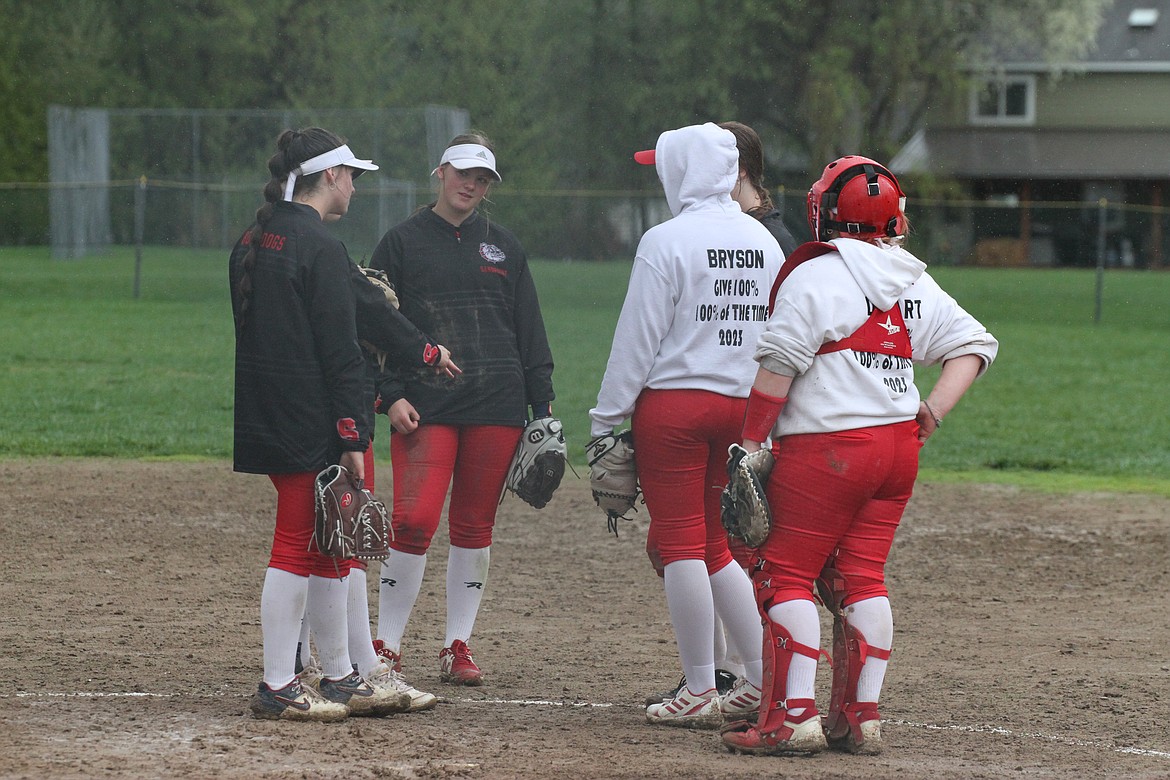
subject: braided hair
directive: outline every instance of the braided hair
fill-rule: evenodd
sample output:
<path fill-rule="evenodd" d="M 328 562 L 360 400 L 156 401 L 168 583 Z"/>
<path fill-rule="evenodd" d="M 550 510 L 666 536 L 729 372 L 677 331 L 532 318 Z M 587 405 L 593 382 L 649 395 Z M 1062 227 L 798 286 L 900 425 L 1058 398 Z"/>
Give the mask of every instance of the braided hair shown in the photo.
<path fill-rule="evenodd" d="M 284 130 L 276 141 L 277 152 L 266 162 L 271 176 L 263 191 L 265 203 L 257 209 L 253 226 L 249 229 L 248 248 L 242 262 L 242 273 L 233 294 L 238 304 L 236 322 L 237 328 L 242 327 L 250 304 L 252 292 L 252 276 L 256 255 L 265 227 L 273 215 L 274 204 L 283 199 L 285 183 L 290 173 L 306 161 L 337 148 L 346 142 L 335 133 L 318 127 L 311 127 L 299 130 Z M 323 171 L 313 174 L 299 175 L 296 179 L 294 194 L 314 191 L 319 184 Z"/>
<path fill-rule="evenodd" d="M 770 193 L 764 185 L 763 158 L 762 142 L 754 129 L 740 122 L 730 121 L 718 124 L 721 128 L 729 130 L 735 137 L 739 155 L 739 165 L 745 172 L 749 183 L 756 192 L 761 204 L 747 211 L 751 216 L 759 218 L 771 212 L 774 208 Z"/>

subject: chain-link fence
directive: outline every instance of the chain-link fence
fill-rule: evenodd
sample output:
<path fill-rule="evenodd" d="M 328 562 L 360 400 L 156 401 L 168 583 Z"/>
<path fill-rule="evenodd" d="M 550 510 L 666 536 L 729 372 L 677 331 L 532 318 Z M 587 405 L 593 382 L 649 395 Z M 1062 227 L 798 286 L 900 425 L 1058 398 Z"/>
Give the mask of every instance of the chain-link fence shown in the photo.
<path fill-rule="evenodd" d="M 48 111 L 49 163 L 47 239 L 56 258 L 82 256 L 112 244 L 136 240 L 201 247 L 220 246 L 226 236 L 240 231 L 227 223 L 255 210 L 257 197 L 266 180 L 266 161 L 274 150 L 275 139 L 283 129 L 321 126 L 342 134 L 361 157 L 374 159 L 380 166 L 379 199 L 356 213 L 354 230 L 375 231 L 398 222 L 413 206 L 415 189 L 425 185 L 430 170 L 452 137 L 469 129 L 469 115 L 465 109 L 437 106 L 409 109 L 339 110 L 85 109 L 51 106 Z M 3 228 L 6 238 L 35 243 L 36 220 Z M 20 213 L 35 217 L 36 209 L 22 203 Z"/>
<path fill-rule="evenodd" d="M 908 248 L 928 262 L 937 265 L 1045 267 L 1164 268 L 1170 258 L 1170 209 L 1105 201 L 996 204 L 972 201 L 911 201 L 907 207 L 911 230 Z M 100 251 L 104 245 L 157 245 L 228 249 L 248 225 L 261 200 L 261 182 L 254 173 L 246 184 L 228 178 L 213 184 L 145 178 L 66 184 L 0 184 L 0 207 L 6 215 L 46 214 L 50 199 L 107 202 L 109 215 L 106 241 L 67 247 L 56 257 L 72 257 Z M 484 207 L 489 216 L 517 234 L 533 258 L 585 260 L 631 259 L 644 230 L 670 217 L 661 191 L 589 192 L 511 190 L 500 184 Z M 367 257 L 385 231 L 434 198 L 432 183 L 391 179 L 381 171 L 361 178 L 347 217 L 330 227 L 345 242 L 356 261 Z M 803 193 L 779 192 L 773 197 L 795 237 L 809 240 Z M 47 224 L 39 234 L 27 234 L 19 241 L 0 233 L 0 244 L 52 244 Z"/>

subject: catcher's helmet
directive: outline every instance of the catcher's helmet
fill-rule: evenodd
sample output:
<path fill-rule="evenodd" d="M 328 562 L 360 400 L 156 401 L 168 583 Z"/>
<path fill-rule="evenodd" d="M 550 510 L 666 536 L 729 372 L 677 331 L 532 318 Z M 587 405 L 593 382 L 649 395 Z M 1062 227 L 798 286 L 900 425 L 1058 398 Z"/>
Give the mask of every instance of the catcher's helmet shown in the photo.
<path fill-rule="evenodd" d="M 905 197 L 895 177 L 888 169 L 871 159 L 850 154 L 826 165 L 820 179 L 814 183 L 807 196 L 809 226 L 817 240 L 827 240 L 827 231 L 834 230 L 843 235 L 864 240 L 904 235 L 906 225 L 904 211 Z"/>

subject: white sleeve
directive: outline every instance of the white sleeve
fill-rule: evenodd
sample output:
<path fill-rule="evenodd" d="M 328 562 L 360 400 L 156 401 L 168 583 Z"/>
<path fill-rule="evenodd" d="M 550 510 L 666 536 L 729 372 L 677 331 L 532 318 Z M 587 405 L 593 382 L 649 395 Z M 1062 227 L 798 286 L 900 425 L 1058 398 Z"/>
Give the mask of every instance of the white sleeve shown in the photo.
<path fill-rule="evenodd" d="M 636 257 L 632 271 L 625 300 L 616 326 L 609 358 L 598 396 L 597 404 L 590 412 L 592 436 L 602 435 L 615 429 L 631 416 L 638 396 L 644 388 L 661 344 L 671 327 L 679 292 L 668 278 L 641 257 Z"/>
<path fill-rule="evenodd" d="M 800 376 L 808 370 L 822 344 L 849 336 L 861 323 L 852 323 L 857 311 L 864 311 L 864 298 L 854 285 L 840 284 L 840 275 L 833 277 L 834 266 L 827 259 L 821 263 L 809 262 L 795 269 L 778 290 L 775 306 L 764 331 L 758 340 L 754 358 L 764 368 L 774 373 L 789 376 Z"/>
<path fill-rule="evenodd" d="M 979 321 L 967 312 L 926 273 L 916 284 L 932 299 L 926 312 L 927 317 L 911 335 L 914 360 L 929 366 L 965 355 L 974 354 L 983 359 L 980 376 L 997 356 L 998 342 Z"/>

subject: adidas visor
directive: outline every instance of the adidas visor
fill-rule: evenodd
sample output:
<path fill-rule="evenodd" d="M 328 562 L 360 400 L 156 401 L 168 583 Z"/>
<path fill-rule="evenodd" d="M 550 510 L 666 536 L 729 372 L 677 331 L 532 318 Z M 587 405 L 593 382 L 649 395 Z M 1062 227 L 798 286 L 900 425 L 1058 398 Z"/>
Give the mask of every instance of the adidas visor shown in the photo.
<path fill-rule="evenodd" d="M 477 168 L 483 168 L 489 170 L 498 182 L 503 180 L 496 168 L 495 156 L 492 151 L 484 146 L 477 144 L 461 144 L 447 148 L 444 152 L 438 166 L 432 171 L 432 175 L 445 163 L 449 163 L 452 167 L 462 170 Z"/>

